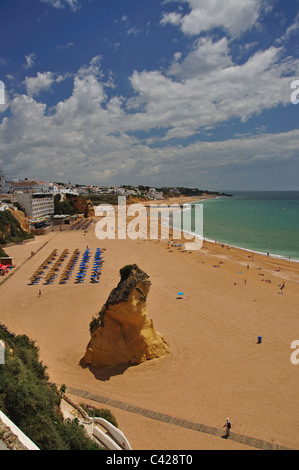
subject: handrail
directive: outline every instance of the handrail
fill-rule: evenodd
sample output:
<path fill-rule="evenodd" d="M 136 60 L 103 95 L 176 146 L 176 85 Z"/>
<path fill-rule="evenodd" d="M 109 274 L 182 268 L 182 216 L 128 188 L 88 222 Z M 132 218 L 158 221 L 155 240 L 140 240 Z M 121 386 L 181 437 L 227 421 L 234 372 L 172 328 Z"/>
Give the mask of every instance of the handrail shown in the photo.
<path fill-rule="evenodd" d="M 117 428 L 112 424 L 103 418 L 96 417 L 94 420 L 105 428 L 114 439 L 122 448 L 124 450 L 132 450 L 132 449 L 127 439 L 122 431 Z"/>
<path fill-rule="evenodd" d="M 30 450 L 40 450 L 20 429 L 3 413 L 0 410 L 0 421 L 10 429 L 11 433 L 15 435 L 23 446 L 27 449 Z"/>
<path fill-rule="evenodd" d="M 103 444 L 110 450 L 123 450 L 122 448 L 117 445 L 115 441 L 97 427 L 95 427 L 93 431 L 93 435 Z"/>

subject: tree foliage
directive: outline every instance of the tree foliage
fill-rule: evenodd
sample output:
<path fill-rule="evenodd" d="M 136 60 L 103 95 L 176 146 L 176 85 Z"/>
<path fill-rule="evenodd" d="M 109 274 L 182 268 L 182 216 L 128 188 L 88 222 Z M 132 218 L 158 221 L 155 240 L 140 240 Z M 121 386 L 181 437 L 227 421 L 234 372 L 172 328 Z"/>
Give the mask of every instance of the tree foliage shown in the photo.
<path fill-rule="evenodd" d="M 5 357 L 5 364 L 0 365 L 0 409 L 42 450 L 99 450 L 101 447 L 87 436 L 83 426 L 76 420 L 64 420 L 59 408 L 61 397 L 55 386 L 50 386 L 48 382 L 49 378 L 46 371 L 47 367 L 39 360 L 39 351 L 34 342 L 25 335 L 16 336 L 9 332 L 4 326 L 0 326 L 0 338 L 6 342 Z"/>
<path fill-rule="evenodd" d="M 23 229 L 18 221 L 12 214 L 8 209 L 4 211 L 0 211 L 0 245 L 4 245 L 8 243 L 15 243 L 20 242 L 27 239 L 33 238 L 33 235 L 31 233 L 27 232 Z"/>

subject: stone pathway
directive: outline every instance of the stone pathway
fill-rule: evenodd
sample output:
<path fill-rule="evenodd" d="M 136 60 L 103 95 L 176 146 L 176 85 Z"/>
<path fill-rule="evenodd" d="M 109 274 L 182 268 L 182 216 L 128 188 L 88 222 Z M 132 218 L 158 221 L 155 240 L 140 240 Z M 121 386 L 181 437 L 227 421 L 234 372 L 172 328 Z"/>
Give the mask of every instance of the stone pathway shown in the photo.
<path fill-rule="evenodd" d="M 108 405 L 112 407 L 117 408 L 163 422 L 177 426 L 179 426 L 203 433 L 209 434 L 220 438 L 223 437 L 224 432 L 221 430 L 201 424 L 171 416 L 128 404 L 128 403 L 123 402 L 99 395 L 68 387 L 66 392 L 72 395 L 79 396 L 99 403 Z M 230 433 L 229 439 L 235 442 L 259 449 L 266 450 L 292 450 L 277 444 L 268 442 L 258 439 L 233 433 Z"/>

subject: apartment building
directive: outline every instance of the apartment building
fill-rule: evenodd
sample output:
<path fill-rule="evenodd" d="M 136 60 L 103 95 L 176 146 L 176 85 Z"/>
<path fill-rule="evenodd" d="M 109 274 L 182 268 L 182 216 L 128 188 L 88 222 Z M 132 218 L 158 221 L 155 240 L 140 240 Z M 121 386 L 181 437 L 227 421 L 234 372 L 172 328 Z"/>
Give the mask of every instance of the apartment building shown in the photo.
<path fill-rule="evenodd" d="M 24 209 L 27 217 L 36 218 L 43 217 L 47 215 L 51 215 L 54 214 L 54 194 L 48 193 L 17 193 L 13 195 L 19 203 Z"/>
<path fill-rule="evenodd" d="M 163 193 L 158 191 L 154 188 L 150 188 L 146 195 L 149 199 L 162 199 L 164 198 Z"/>

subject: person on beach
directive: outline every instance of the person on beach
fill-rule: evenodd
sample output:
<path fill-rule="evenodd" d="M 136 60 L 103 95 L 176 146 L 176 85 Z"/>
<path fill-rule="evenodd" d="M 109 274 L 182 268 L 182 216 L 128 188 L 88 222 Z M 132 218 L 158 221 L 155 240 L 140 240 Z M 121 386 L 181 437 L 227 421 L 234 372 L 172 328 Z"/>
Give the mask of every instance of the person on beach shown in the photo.
<path fill-rule="evenodd" d="M 225 423 L 223 427 L 227 430 L 226 431 L 225 438 L 228 438 L 230 434 L 231 424 L 230 420 L 231 419 L 227 418 Z"/>
<path fill-rule="evenodd" d="M 41 297 L 42 295 L 41 290 L 39 290 L 39 295 L 37 296 Z"/>

